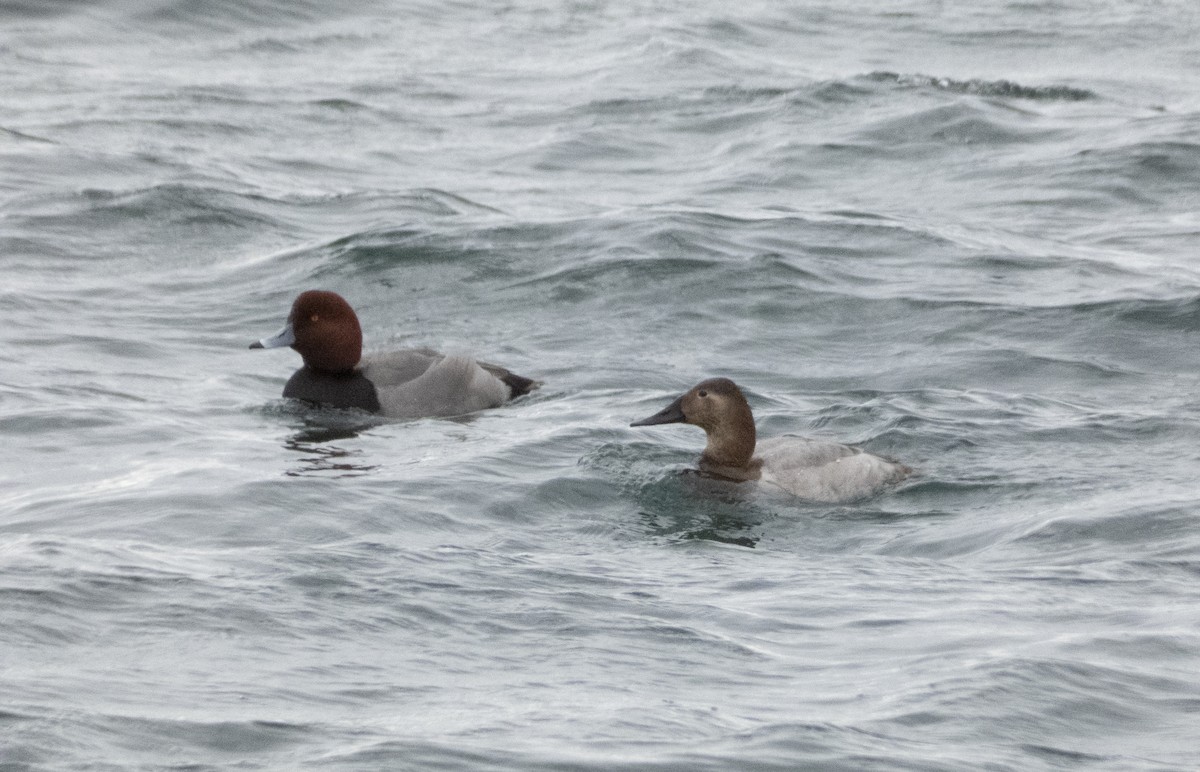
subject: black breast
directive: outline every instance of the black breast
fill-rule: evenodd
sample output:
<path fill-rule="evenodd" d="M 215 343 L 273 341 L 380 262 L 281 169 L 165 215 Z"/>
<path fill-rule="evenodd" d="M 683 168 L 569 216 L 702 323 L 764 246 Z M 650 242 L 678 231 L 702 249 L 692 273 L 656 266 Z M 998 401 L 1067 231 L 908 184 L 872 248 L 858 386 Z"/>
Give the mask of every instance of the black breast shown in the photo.
<path fill-rule="evenodd" d="M 345 374 L 332 374 L 319 372 L 305 366 L 295 372 L 284 387 L 283 397 L 298 399 L 339 408 L 356 408 L 375 413 L 379 413 L 381 408 L 374 385 L 360 372 L 356 370 Z"/>

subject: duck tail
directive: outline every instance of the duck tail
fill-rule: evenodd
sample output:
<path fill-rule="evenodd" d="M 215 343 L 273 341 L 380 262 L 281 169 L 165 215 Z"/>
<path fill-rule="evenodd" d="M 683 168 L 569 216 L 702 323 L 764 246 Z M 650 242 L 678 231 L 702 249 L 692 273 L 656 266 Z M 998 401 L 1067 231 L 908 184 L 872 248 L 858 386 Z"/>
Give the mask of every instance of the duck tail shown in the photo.
<path fill-rule="evenodd" d="M 512 399 L 529 393 L 540 386 L 542 382 L 520 376 L 510 372 L 506 372 L 499 376 L 500 380 L 506 384 L 510 390 Z"/>
<path fill-rule="evenodd" d="M 542 382 L 520 376 L 500 366 L 482 362 L 477 363 L 485 370 L 503 382 L 510 389 L 510 399 L 525 395 L 541 386 Z"/>

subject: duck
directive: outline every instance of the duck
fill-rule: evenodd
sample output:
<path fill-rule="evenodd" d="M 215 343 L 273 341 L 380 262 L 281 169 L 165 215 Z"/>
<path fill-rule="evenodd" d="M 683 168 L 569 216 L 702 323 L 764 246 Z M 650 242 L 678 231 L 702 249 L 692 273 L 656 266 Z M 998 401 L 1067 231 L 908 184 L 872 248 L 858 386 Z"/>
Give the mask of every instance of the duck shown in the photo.
<path fill-rule="evenodd" d="M 479 362 L 468 356 L 449 356 L 428 348 L 399 349 L 362 356 L 362 328 L 353 307 L 339 294 L 325 290 L 306 290 L 296 297 L 285 325 L 278 333 L 251 343 L 249 349 L 294 348 L 303 358 L 303 366 L 294 373 L 284 387 L 283 396 L 329 407 L 355 408 L 393 418 L 443 417 L 462 415 L 499 406 L 538 387 L 539 383 L 496 365 Z"/>
<path fill-rule="evenodd" d="M 654 415 L 631 423 L 632 427 L 677 423 L 685 423 L 701 427 L 707 434 L 707 444 L 699 462 L 701 474 L 736 482 L 760 481 L 772 484 L 799 498 L 816 503 L 842 503 L 875 495 L 913 473 L 910 467 L 837 442 L 788 436 L 757 441 L 755 423 L 751 408 L 739 386 L 728 378 L 718 377 L 702 381 Z"/>

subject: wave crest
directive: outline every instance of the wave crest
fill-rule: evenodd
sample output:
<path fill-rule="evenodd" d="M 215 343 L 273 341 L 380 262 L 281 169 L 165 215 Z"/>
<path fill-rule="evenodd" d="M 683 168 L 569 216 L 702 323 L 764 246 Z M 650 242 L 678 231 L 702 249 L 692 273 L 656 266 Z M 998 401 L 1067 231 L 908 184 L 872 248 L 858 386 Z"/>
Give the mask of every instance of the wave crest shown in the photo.
<path fill-rule="evenodd" d="M 982 96 L 1048 101 L 1085 101 L 1098 99 L 1099 95 L 1090 90 L 1066 85 L 1028 86 L 1007 80 L 987 80 L 975 79 L 961 80 L 917 74 L 903 74 L 885 71 L 877 71 L 864 76 L 867 80 L 878 83 L 937 90 L 955 93 Z"/>

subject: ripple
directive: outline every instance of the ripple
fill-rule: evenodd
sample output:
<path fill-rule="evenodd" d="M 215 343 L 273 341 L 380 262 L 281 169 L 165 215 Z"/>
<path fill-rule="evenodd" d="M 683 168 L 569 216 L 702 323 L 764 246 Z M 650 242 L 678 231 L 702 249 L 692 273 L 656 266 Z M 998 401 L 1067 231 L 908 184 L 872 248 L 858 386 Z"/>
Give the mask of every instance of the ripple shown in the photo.
<path fill-rule="evenodd" d="M 1004 79 L 991 81 L 976 79 L 964 80 L 915 74 L 900 74 L 892 72 L 877 71 L 863 77 L 869 82 L 971 95 L 1041 101 L 1065 101 L 1072 102 L 1096 100 L 1100 95 L 1089 89 L 1063 85 L 1043 86 L 1028 86 Z"/>

